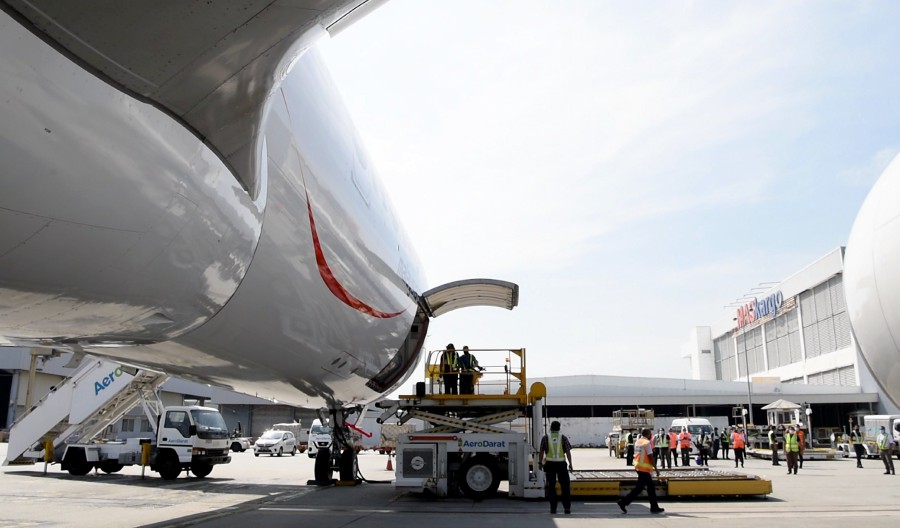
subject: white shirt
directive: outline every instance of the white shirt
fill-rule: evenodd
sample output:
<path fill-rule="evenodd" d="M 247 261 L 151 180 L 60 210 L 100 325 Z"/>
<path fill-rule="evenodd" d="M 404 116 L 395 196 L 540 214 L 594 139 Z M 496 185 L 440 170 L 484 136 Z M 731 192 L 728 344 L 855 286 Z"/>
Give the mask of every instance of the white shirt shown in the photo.
<path fill-rule="evenodd" d="M 887 445 L 886 449 L 890 450 L 892 447 L 894 441 L 890 433 L 879 433 L 876 439 L 876 444 L 880 449 L 883 442 Z M 886 442 L 884 441 L 886 436 Z"/>

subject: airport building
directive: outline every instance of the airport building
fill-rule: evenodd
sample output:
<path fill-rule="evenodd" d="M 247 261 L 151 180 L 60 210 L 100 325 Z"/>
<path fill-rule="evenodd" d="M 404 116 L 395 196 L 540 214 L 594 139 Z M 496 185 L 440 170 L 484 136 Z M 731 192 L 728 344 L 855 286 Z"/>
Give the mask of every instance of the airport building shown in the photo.
<path fill-rule="evenodd" d="M 789 386 L 802 385 L 819 387 L 819 392 L 839 394 L 848 390 L 877 396 L 872 409 L 873 413 L 897 413 L 898 409 L 883 394 L 862 357 L 853 335 L 844 297 L 843 274 L 844 248 L 840 246 L 781 282 L 753 288 L 751 293 L 731 303 L 725 317 L 708 326 L 694 328 L 689 341 L 684 347 L 683 356 L 690 359 L 693 380 L 743 381 L 751 388 L 756 385 L 785 389 Z"/>

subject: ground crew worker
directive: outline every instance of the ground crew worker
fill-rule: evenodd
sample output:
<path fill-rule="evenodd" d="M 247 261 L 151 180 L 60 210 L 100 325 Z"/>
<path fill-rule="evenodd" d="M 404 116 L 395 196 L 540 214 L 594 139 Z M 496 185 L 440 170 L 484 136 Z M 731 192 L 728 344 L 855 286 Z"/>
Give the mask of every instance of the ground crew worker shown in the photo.
<path fill-rule="evenodd" d="M 863 444 L 864 436 L 859 430 L 859 426 L 855 424 L 850 435 L 850 439 L 855 451 L 857 462 L 857 468 L 862 468 L 862 458 L 865 453 L 865 448 Z"/>
<path fill-rule="evenodd" d="M 735 468 L 738 468 L 738 462 L 743 469 L 744 465 L 745 439 L 743 429 L 738 428 L 731 433 L 731 444 L 732 444 L 735 456 Z"/>
<path fill-rule="evenodd" d="M 654 459 L 658 461 L 660 460 L 660 452 L 662 437 L 663 439 L 662 429 L 660 429 L 658 433 L 653 435 L 652 438 L 653 451 Z"/>
<path fill-rule="evenodd" d="M 626 507 L 646 488 L 651 507 L 650 512 L 654 514 L 664 513 L 664 509 L 658 505 L 652 474 L 655 472 L 658 478 L 659 471 L 652 453 L 651 430 L 646 428 L 641 431 L 641 437 L 637 441 L 635 449 L 634 461 L 638 479 L 637 484 L 627 496 L 617 501 L 618 505 L 623 513 L 627 513 Z"/>
<path fill-rule="evenodd" d="M 443 352 L 441 358 L 441 370 L 444 386 L 444 394 L 458 394 L 458 356 L 454 346 L 451 342 Z"/>
<path fill-rule="evenodd" d="M 772 465 L 776 466 L 780 465 L 778 458 L 778 446 L 775 428 L 774 426 L 771 426 L 768 434 L 768 438 L 770 447 L 772 454 Z"/>
<path fill-rule="evenodd" d="M 629 431 L 626 436 L 626 466 L 632 466 L 633 462 L 635 443 L 633 432 Z"/>
<path fill-rule="evenodd" d="M 560 433 L 560 422 L 552 421 L 550 428 L 550 434 L 543 437 L 541 441 L 540 450 L 542 457 L 542 463 L 547 479 L 547 486 L 546 490 L 550 504 L 550 513 L 554 515 L 557 511 L 556 481 L 559 480 L 561 491 L 561 501 L 563 505 L 565 514 L 571 514 L 570 479 L 568 471 L 573 469 L 571 454 L 571 446 L 568 438 Z"/>
<path fill-rule="evenodd" d="M 717 426 L 714 430 L 712 437 L 712 448 L 711 455 L 712 459 L 717 460 L 720 447 L 720 434 Z"/>
<path fill-rule="evenodd" d="M 797 435 L 799 439 L 799 469 L 803 469 L 804 456 L 805 448 L 805 432 L 801 425 L 797 430 Z"/>
<path fill-rule="evenodd" d="M 686 467 L 690 466 L 691 442 L 691 435 L 687 428 L 683 428 L 679 436 L 680 447 L 682 456 L 682 465 Z"/>
<path fill-rule="evenodd" d="M 797 470 L 800 447 L 799 446 L 799 438 L 795 431 L 794 427 L 790 427 L 788 432 L 784 435 L 784 446 L 785 456 L 787 463 L 787 474 L 797 474 Z"/>
<path fill-rule="evenodd" d="M 474 376 L 475 372 L 481 369 L 475 356 L 470 354 L 468 346 L 463 346 L 463 355 L 459 357 L 458 365 L 460 370 L 459 379 L 459 394 L 474 394 Z"/>
<path fill-rule="evenodd" d="M 660 428 L 658 435 L 659 438 L 657 443 L 658 447 L 659 455 L 657 459 L 659 466 L 671 469 L 670 439 L 664 428 Z"/>
<path fill-rule="evenodd" d="M 876 443 L 882 460 L 885 466 L 885 470 L 884 474 L 895 474 L 894 464 L 891 456 L 894 440 L 891 434 L 887 432 L 885 427 L 881 425 L 880 431 L 876 438 Z"/>
<path fill-rule="evenodd" d="M 729 459 L 729 455 L 730 435 L 728 432 L 727 428 L 723 428 L 721 433 L 720 442 L 723 454 L 723 459 Z"/>
<path fill-rule="evenodd" d="M 700 465 L 708 466 L 709 455 L 711 442 L 710 439 L 710 435 L 702 430 L 698 443 Z"/>
<path fill-rule="evenodd" d="M 674 460 L 674 464 L 676 467 L 679 465 L 678 460 L 678 454 L 677 450 L 678 444 L 678 436 L 675 432 L 674 428 L 670 427 L 669 432 L 669 454 L 670 458 L 668 462 L 669 468 L 673 467 L 672 466 L 672 460 Z"/>

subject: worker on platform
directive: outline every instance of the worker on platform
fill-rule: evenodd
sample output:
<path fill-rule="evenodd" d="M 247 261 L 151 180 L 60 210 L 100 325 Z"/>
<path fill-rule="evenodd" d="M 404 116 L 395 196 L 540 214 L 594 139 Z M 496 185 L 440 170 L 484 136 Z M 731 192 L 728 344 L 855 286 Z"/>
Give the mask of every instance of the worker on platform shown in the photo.
<path fill-rule="evenodd" d="M 691 434 L 686 427 L 683 427 L 681 432 L 679 435 L 679 440 L 682 458 L 682 465 L 686 467 L 690 466 L 691 444 Z"/>
<path fill-rule="evenodd" d="M 659 478 L 659 471 L 656 465 L 656 461 L 653 456 L 651 437 L 651 430 L 646 428 L 641 431 L 641 437 L 637 440 L 635 448 L 634 463 L 638 479 L 637 484 L 627 496 L 616 502 L 624 514 L 628 512 L 626 508 L 645 488 L 651 505 L 650 512 L 654 514 L 662 513 L 666 511 L 658 505 L 653 478 L 654 471 Z"/>
<path fill-rule="evenodd" d="M 784 448 L 787 465 L 787 473 L 797 475 L 800 447 L 800 442 L 799 437 L 796 433 L 794 427 L 790 427 L 784 436 Z"/>
<path fill-rule="evenodd" d="M 857 463 L 857 468 L 862 468 L 862 458 L 865 454 L 865 448 L 863 444 L 864 440 L 864 435 L 859 430 L 859 425 L 854 425 L 850 435 L 850 441 L 852 444 L 856 455 Z"/>
<path fill-rule="evenodd" d="M 442 377 L 444 386 L 444 394 L 458 394 L 458 355 L 453 344 L 451 342 L 442 353 L 440 367 Z"/>
<path fill-rule="evenodd" d="M 745 444 L 746 440 L 743 429 L 738 427 L 731 433 L 731 443 L 735 456 L 735 468 L 737 468 L 739 462 L 742 469 L 744 466 Z"/>
<path fill-rule="evenodd" d="M 881 426 L 880 431 L 876 438 L 876 444 L 879 450 L 880 456 L 885 466 L 885 470 L 884 474 L 895 474 L 895 469 L 892 457 L 892 453 L 894 440 L 891 434 L 886 430 L 885 426 Z"/>
<path fill-rule="evenodd" d="M 464 345 L 463 350 L 463 355 L 459 357 L 458 365 L 459 367 L 459 393 L 463 395 L 470 394 L 474 394 L 474 376 L 476 371 L 483 370 L 479 365 L 477 360 L 474 355 L 470 354 L 469 347 Z"/>
<path fill-rule="evenodd" d="M 540 446 L 541 458 L 541 464 L 546 474 L 547 480 L 546 492 L 550 503 L 550 514 L 556 514 L 558 501 L 556 491 L 556 484 L 559 480 L 561 491 L 561 501 L 563 505 L 565 514 L 571 514 L 571 496 L 569 471 L 573 469 L 571 453 L 571 446 L 568 438 L 560 433 L 560 421 L 552 421 L 550 428 L 550 433 L 542 438 Z"/>
<path fill-rule="evenodd" d="M 632 466 L 633 462 L 634 451 L 635 443 L 634 435 L 632 431 L 628 431 L 626 435 L 626 466 Z"/>
<path fill-rule="evenodd" d="M 768 435 L 769 444 L 772 455 L 772 466 L 778 466 L 780 465 L 778 457 L 778 445 L 775 427 L 771 425 L 769 430 Z"/>

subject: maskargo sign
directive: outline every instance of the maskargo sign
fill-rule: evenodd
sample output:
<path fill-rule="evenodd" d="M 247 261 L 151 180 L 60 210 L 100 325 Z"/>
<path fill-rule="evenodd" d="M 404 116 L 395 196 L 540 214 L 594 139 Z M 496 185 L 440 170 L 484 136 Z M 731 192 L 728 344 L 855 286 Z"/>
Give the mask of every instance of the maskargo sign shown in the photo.
<path fill-rule="evenodd" d="M 756 299 L 737 309 L 737 327 L 741 328 L 748 324 L 750 324 L 763 317 L 771 315 L 772 316 L 776 315 L 777 311 L 783 304 L 783 295 L 780 290 L 763 299 Z"/>

